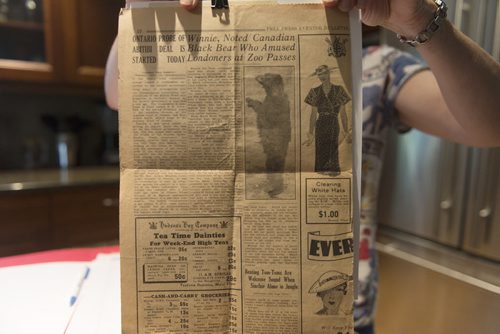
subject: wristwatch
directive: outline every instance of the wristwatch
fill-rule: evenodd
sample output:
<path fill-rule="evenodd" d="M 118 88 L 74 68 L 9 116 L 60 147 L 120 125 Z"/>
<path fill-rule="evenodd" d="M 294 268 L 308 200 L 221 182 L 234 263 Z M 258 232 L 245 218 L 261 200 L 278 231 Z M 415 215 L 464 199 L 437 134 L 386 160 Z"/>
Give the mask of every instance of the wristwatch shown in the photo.
<path fill-rule="evenodd" d="M 402 35 L 398 34 L 396 35 L 401 43 L 405 43 L 413 47 L 423 44 L 429 41 L 434 33 L 440 28 L 442 20 L 444 20 L 447 16 L 447 10 L 448 8 L 446 4 L 443 0 L 433 0 L 437 7 L 433 17 L 424 30 L 416 35 L 414 39 L 410 39 Z"/>

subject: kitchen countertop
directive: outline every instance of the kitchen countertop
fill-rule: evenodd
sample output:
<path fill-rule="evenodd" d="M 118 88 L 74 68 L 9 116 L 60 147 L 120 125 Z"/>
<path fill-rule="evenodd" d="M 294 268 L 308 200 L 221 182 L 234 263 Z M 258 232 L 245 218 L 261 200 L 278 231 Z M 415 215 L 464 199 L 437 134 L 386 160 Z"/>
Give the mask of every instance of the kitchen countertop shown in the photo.
<path fill-rule="evenodd" d="M 61 169 L 39 170 L 13 171 L 6 171 L 0 172 L 0 192 L 43 189 L 52 188 L 104 184 L 114 184 L 119 182 L 119 166 L 103 166 L 101 167 L 83 167 L 73 168 L 65 170 Z"/>
<path fill-rule="evenodd" d="M 472 283 L 484 289 L 491 290 L 500 295 L 500 263 L 469 254 L 454 248 L 446 246 L 386 227 L 380 227 L 377 239 L 376 247 L 379 252 L 394 256 L 452 277 L 462 279 L 469 283 Z"/>
<path fill-rule="evenodd" d="M 497 334 L 500 327 L 500 263 L 483 259 L 453 248 L 385 227 L 380 226 L 376 246 L 380 260 L 377 305 L 375 320 L 376 332 L 387 334 L 448 333 L 470 333 Z"/>

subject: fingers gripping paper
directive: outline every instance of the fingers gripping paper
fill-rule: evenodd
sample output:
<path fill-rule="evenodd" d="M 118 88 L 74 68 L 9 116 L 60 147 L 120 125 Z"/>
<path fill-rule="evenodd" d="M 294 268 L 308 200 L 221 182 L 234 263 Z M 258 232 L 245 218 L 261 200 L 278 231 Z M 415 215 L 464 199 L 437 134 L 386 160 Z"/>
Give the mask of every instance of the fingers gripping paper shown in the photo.
<path fill-rule="evenodd" d="M 152 7 L 125 9 L 121 12 L 119 33 L 121 193 L 120 201 L 122 293 L 122 328 L 125 333 L 352 333 L 353 265 L 355 245 L 353 241 L 353 220 L 357 207 L 353 160 L 356 144 L 356 82 L 353 78 L 351 48 L 354 42 L 348 15 L 316 5 L 280 5 L 265 3 L 232 3 L 230 9 L 213 11 L 206 5 L 190 13 L 177 6 L 163 4 Z"/>

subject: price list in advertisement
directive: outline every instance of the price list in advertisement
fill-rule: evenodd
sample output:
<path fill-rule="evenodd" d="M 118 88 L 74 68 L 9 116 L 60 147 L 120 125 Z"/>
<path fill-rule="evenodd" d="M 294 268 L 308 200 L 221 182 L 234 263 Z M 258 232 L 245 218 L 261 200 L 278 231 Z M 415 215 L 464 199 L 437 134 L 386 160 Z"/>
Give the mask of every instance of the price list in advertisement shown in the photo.
<path fill-rule="evenodd" d="M 234 233 L 240 233 L 240 217 L 163 217 L 161 218 L 137 218 L 136 227 L 139 235 L 137 249 L 139 260 L 137 264 L 138 303 L 139 319 L 144 319 L 138 328 L 144 328 L 145 332 L 163 332 L 167 330 L 182 333 L 190 333 L 191 328 L 204 329 L 206 333 L 224 332 L 231 328 L 237 329 L 240 321 L 241 305 L 240 251 L 239 238 L 234 238 Z"/>
<path fill-rule="evenodd" d="M 306 223 L 311 224 L 331 223 L 340 224 L 350 224 L 351 210 L 351 178 L 311 178 L 306 180 Z"/>

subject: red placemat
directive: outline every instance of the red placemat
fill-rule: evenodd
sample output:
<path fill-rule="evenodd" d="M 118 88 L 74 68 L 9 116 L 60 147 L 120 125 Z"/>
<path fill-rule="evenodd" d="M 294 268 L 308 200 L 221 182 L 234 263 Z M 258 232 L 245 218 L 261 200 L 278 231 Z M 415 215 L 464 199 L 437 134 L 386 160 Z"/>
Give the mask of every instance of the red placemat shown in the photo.
<path fill-rule="evenodd" d="M 0 258 L 0 268 L 3 267 L 40 263 L 52 262 L 75 261 L 91 261 L 100 253 L 110 253 L 119 252 L 119 246 L 108 246 L 104 247 L 82 248 L 76 248 L 52 250 L 19 255 Z"/>

